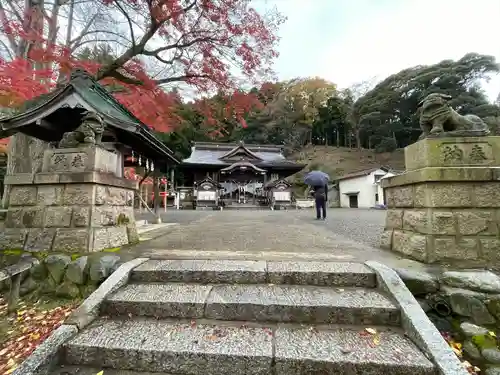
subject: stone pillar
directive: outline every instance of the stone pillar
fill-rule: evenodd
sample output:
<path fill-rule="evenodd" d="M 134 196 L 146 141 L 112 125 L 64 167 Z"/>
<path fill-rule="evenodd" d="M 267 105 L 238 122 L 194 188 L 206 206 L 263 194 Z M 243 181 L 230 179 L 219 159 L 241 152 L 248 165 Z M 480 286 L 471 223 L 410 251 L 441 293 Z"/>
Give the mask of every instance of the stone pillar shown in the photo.
<path fill-rule="evenodd" d="M 481 266 L 493 263 L 500 264 L 500 137 L 485 137 L 439 138 L 427 138 L 405 148 L 405 160 L 407 169 L 404 174 L 384 179 L 382 183 L 386 194 L 388 207 L 385 229 L 382 236 L 381 247 L 385 248 L 426 263 L 452 263 L 459 261 L 468 266 L 474 265 Z"/>
<path fill-rule="evenodd" d="M 8 205 L 4 232 L 0 234 L 0 249 L 20 249 L 31 251 L 81 253 L 98 251 L 108 248 L 114 248 L 138 241 L 134 215 L 133 202 L 134 193 L 137 188 L 137 182 L 117 176 L 118 155 L 99 147 L 82 146 L 75 148 L 50 149 L 45 151 L 42 172 L 34 175 L 26 174 L 6 175 L 6 183 L 12 187 Z"/>

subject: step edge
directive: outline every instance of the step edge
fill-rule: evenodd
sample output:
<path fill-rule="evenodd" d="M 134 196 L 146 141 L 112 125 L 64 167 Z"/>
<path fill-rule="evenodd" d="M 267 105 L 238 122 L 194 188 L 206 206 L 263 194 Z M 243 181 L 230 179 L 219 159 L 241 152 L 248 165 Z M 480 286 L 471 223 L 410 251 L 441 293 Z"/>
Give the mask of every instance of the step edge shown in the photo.
<path fill-rule="evenodd" d="M 368 261 L 364 264 L 376 271 L 379 288 L 387 293 L 393 299 L 400 310 L 402 322 L 402 326 L 407 336 L 436 367 L 440 375 L 467 375 L 469 374 L 458 358 L 422 309 L 420 305 L 399 276 L 394 270 L 376 261 Z"/>
<path fill-rule="evenodd" d="M 175 281 L 194 281 L 196 274 L 196 281 L 201 281 L 213 283 L 226 283 L 230 282 L 244 284 L 264 283 L 335 286 L 354 286 L 376 288 L 376 273 L 361 262 L 326 262 L 333 266 L 330 270 L 310 268 L 312 264 L 324 264 L 325 262 L 313 261 L 296 261 L 242 260 L 222 260 L 230 263 L 226 269 L 219 267 L 214 267 L 209 264 L 204 268 L 204 260 L 196 259 L 150 259 L 150 268 L 144 268 L 148 263 L 143 264 L 132 272 L 131 279 L 135 281 L 160 281 L 164 282 Z M 176 262 L 202 262 L 198 267 L 191 267 L 188 263 L 184 266 Z M 339 264 L 348 265 L 342 270 L 334 267 Z M 159 268 L 157 262 L 167 262 L 165 267 Z M 284 268 L 272 269 L 273 265 L 285 265 Z M 173 262 L 174 266 L 169 266 L 168 262 Z M 291 265 L 290 268 L 285 268 L 287 264 Z M 235 268 L 240 264 L 242 268 Z"/>
<path fill-rule="evenodd" d="M 213 293 L 217 293 L 217 289 L 226 286 L 231 286 L 235 284 L 209 284 L 187 283 L 132 283 L 125 285 L 113 293 L 108 295 L 104 300 L 107 302 L 152 303 L 201 304 L 210 305 L 219 304 L 244 305 L 281 306 L 328 307 L 326 306 L 351 307 L 347 304 L 336 304 L 339 302 L 344 302 L 357 295 L 356 290 L 364 293 L 363 297 L 371 301 L 371 296 L 375 296 L 387 303 L 387 307 L 374 304 L 370 304 L 356 307 L 381 308 L 399 310 L 398 306 L 391 297 L 379 289 L 373 288 L 356 287 L 348 288 L 337 291 L 329 287 L 323 286 L 285 285 L 293 294 L 293 289 L 302 290 L 313 289 L 317 292 L 324 292 L 325 295 L 329 293 L 336 296 L 334 303 L 326 304 L 298 304 L 276 303 L 263 304 L 264 300 L 258 297 L 250 298 L 246 301 L 237 301 L 237 291 L 231 295 L 228 299 L 223 302 L 214 299 Z M 134 295 L 130 298 L 119 295 L 128 289 L 132 289 L 134 285 L 141 285 L 145 286 L 152 285 L 170 285 L 191 287 L 196 286 L 200 286 L 200 294 L 204 295 L 204 299 L 196 299 L 197 295 L 190 301 L 181 301 L 172 299 L 167 301 L 155 300 L 141 300 L 140 296 Z M 241 290 L 247 288 L 251 289 L 260 286 L 270 290 L 278 290 L 284 287 L 281 285 L 257 284 L 238 284 L 237 287 Z M 179 295 L 178 290 L 171 292 L 163 292 L 162 295 L 172 294 L 173 296 Z"/>
<path fill-rule="evenodd" d="M 366 275 L 376 275 L 376 272 L 362 262 L 344 261 L 322 261 L 316 260 L 308 261 L 302 260 L 298 261 L 278 260 L 264 260 L 260 259 L 254 260 L 238 260 L 224 259 L 220 260 L 208 259 L 162 259 L 148 258 L 149 260 L 133 271 L 135 272 L 152 271 L 160 271 L 164 272 L 175 271 L 197 272 L 201 271 L 210 272 L 267 272 L 277 273 L 281 272 L 286 273 L 318 273 Z M 258 269 L 247 268 L 243 270 L 231 268 L 227 270 L 215 269 L 206 269 L 196 270 L 183 268 L 179 267 L 178 269 L 140 269 L 151 262 L 180 262 L 184 261 L 189 262 L 211 262 L 216 261 L 219 263 L 229 262 L 230 264 L 237 263 L 249 266 L 259 264 L 264 268 Z M 269 270 L 269 266 L 277 265 L 286 263 L 291 264 L 311 265 L 315 263 L 333 265 L 344 264 L 362 268 L 360 271 L 347 269 L 347 271 L 339 270 L 330 271 L 314 270 Z"/>
<path fill-rule="evenodd" d="M 158 349 L 125 348 L 116 346 L 108 347 L 101 345 L 86 345 L 83 343 L 74 344 L 69 342 L 64 345 L 64 353 L 65 359 L 68 352 L 74 350 L 97 350 L 105 352 L 129 352 L 140 355 L 142 353 L 149 355 L 151 353 L 160 353 L 169 356 L 186 357 L 195 355 L 206 357 L 211 357 L 210 361 L 216 361 L 224 358 L 231 359 L 231 358 L 256 360 L 257 361 L 268 360 L 275 366 L 276 364 L 307 363 L 309 362 L 341 366 L 350 365 L 361 366 L 372 365 L 384 368 L 398 367 L 402 366 L 406 369 L 422 369 L 431 371 L 435 375 L 436 366 L 421 352 L 422 357 L 418 359 L 420 362 L 416 364 L 408 363 L 402 364 L 397 360 L 390 360 L 374 361 L 373 359 L 360 357 L 350 361 L 339 357 L 333 357 L 320 359 L 302 358 L 296 358 L 289 356 L 280 356 L 275 353 L 276 350 L 274 344 L 270 355 L 253 355 L 234 353 L 219 353 L 211 351 L 162 350 Z M 77 366 L 91 366 L 95 363 L 91 361 L 71 361 L 68 365 Z M 159 368 L 151 368 L 148 370 L 141 369 L 140 371 L 153 371 Z M 116 369 L 126 369 L 121 367 L 113 367 Z"/>

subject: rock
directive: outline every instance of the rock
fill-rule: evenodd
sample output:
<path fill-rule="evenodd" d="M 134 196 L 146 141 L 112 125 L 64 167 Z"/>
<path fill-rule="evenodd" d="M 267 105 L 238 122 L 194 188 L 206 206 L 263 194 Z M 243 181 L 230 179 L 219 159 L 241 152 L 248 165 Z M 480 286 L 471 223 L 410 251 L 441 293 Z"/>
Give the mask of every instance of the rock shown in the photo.
<path fill-rule="evenodd" d="M 45 294 L 52 294 L 54 293 L 57 286 L 57 285 L 53 279 L 51 278 L 53 277 L 47 277 L 47 278 L 39 283 L 40 287 L 39 288 L 40 293 Z"/>
<path fill-rule="evenodd" d="M 488 299 L 485 303 L 490 313 L 498 320 L 500 320 L 500 296 L 497 295 L 492 297 Z"/>
<path fill-rule="evenodd" d="M 28 276 L 21 285 L 20 288 L 20 295 L 23 296 L 37 289 L 39 284 L 30 276 Z"/>
<path fill-rule="evenodd" d="M 473 336 L 480 335 L 484 335 L 488 334 L 489 330 L 485 328 L 471 323 L 465 322 L 460 325 L 460 328 L 465 337 L 469 338 Z"/>
<path fill-rule="evenodd" d="M 40 262 L 37 263 L 39 264 L 35 264 L 30 270 L 30 273 L 34 280 L 36 280 L 41 281 L 46 279 L 48 275 L 48 271 L 44 263 Z"/>
<path fill-rule="evenodd" d="M 450 271 L 442 273 L 440 280 L 443 284 L 454 287 L 468 289 L 476 291 L 492 293 L 500 293 L 500 277 L 489 271 Z"/>
<path fill-rule="evenodd" d="M 87 256 L 83 256 L 71 262 L 68 266 L 65 273 L 65 278 L 69 281 L 78 285 L 82 285 L 86 283 L 89 267 L 89 262 Z"/>
<path fill-rule="evenodd" d="M 500 350 L 497 348 L 486 348 L 481 351 L 481 353 L 486 362 L 493 364 L 500 364 Z"/>
<path fill-rule="evenodd" d="M 105 255 L 100 258 L 93 261 L 90 267 L 89 276 L 91 281 L 98 283 L 102 281 L 108 277 L 112 272 L 113 267 L 120 261 L 120 257 L 116 255 Z"/>
<path fill-rule="evenodd" d="M 45 260 L 45 264 L 47 268 L 48 272 L 57 285 L 62 281 L 65 271 L 67 267 L 71 262 L 71 258 L 69 256 L 60 254 L 55 254 L 53 255 L 49 255 Z"/>
<path fill-rule="evenodd" d="M 83 285 L 79 286 L 80 294 L 83 298 L 87 298 L 90 294 L 94 292 L 97 288 L 95 285 L 89 284 L 87 285 Z"/>
<path fill-rule="evenodd" d="M 491 367 L 486 370 L 485 375 L 500 375 L 500 367 Z"/>
<path fill-rule="evenodd" d="M 445 332 L 449 332 L 453 330 L 453 327 L 450 321 L 445 318 L 434 313 L 429 313 L 428 316 L 431 321 L 436 327 L 438 331 Z"/>
<path fill-rule="evenodd" d="M 66 279 L 63 283 L 57 286 L 55 291 L 57 296 L 60 297 L 70 299 L 74 299 L 80 297 L 80 291 L 77 285 L 67 280 Z"/>
<path fill-rule="evenodd" d="M 479 335 L 473 336 L 470 340 L 481 352 L 486 349 L 496 348 L 497 344 L 496 337 L 490 336 L 492 335 L 486 334 L 488 335 Z"/>
<path fill-rule="evenodd" d="M 444 289 L 449 297 L 449 302 L 453 312 L 459 315 L 471 318 L 473 322 L 480 325 L 483 324 L 495 324 L 495 319 L 489 312 L 487 308 L 479 298 L 480 294 L 468 290 L 451 288 L 444 288 Z"/>
<path fill-rule="evenodd" d="M 482 358 L 480 350 L 469 340 L 466 340 L 463 344 L 463 351 L 469 358 L 474 360 L 478 360 Z"/>
<path fill-rule="evenodd" d="M 423 295 L 436 292 L 439 288 L 438 282 L 434 276 L 425 271 L 421 270 L 410 269 L 404 268 L 397 268 L 395 270 L 412 294 L 417 295 Z"/>

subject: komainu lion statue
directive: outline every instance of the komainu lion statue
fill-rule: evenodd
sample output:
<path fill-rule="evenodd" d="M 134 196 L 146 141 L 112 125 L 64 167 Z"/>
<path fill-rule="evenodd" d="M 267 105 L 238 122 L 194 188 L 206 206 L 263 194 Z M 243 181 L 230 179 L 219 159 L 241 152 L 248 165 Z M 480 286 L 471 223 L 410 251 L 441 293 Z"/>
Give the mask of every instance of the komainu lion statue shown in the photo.
<path fill-rule="evenodd" d="M 423 100 L 418 103 L 418 107 L 422 108 L 420 119 L 420 126 L 423 132 L 419 139 L 422 139 L 428 136 L 484 136 L 490 133 L 488 126 L 482 119 L 475 115 L 460 115 L 448 105 L 448 101 L 453 98 L 449 95 L 438 93 L 433 93 L 426 96 Z"/>
<path fill-rule="evenodd" d="M 58 148 L 67 148 L 76 147 L 81 144 L 98 144 L 101 142 L 105 127 L 103 119 L 95 112 L 87 112 L 82 119 L 81 124 L 73 131 L 64 133 L 62 138 L 58 145 Z"/>

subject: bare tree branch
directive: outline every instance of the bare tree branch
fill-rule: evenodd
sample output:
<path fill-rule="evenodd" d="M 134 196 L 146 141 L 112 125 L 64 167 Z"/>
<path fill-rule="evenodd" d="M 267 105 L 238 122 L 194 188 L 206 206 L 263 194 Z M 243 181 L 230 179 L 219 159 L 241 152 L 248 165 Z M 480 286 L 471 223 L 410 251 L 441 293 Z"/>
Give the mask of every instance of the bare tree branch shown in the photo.
<path fill-rule="evenodd" d="M 2 3 L 2 1 L 0 1 L 0 22 L 5 25 L 9 24 L 8 23 L 8 20 L 6 14 L 5 9 Z M 5 33 L 7 36 L 10 46 L 13 51 L 15 51 L 18 49 L 18 45 L 14 37 L 11 33 Z"/>
<path fill-rule="evenodd" d="M 119 45 L 125 48 L 129 48 L 129 45 L 119 41 L 115 39 L 93 39 L 91 40 L 86 40 L 81 42 L 77 45 L 74 45 L 71 49 L 72 52 L 76 51 L 79 48 L 86 44 L 91 43 L 97 43 L 95 44 L 104 43 L 114 43 Z"/>
<path fill-rule="evenodd" d="M 220 39 L 209 37 L 205 37 L 201 38 L 196 38 L 189 42 L 185 43 L 177 43 L 162 47 L 156 49 L 151 51 L 143 50 L 142 53 L 143 55 L 152 56 L 156 56 L 161 52 L 168 51 L 166 50 L 179 49 L 186 48 L 192 46 L 197 43 L 204 42 L 211 42 L 222 41 L 222 39 Z"/>
<path fill-rule="evenodd" d="M 6 52 L 9 56 L 9 57 L 11 60 L 14 59 L 14 55 L 12 53 L 10 48 L 1 40 L 0 39 L 0 43 L 4 48 Z"/>
<path fill-rule="evenodd" d="M 125 17 L 129 25 L 130 34 L 132 43 L 132 48 L 135 48 L 136 44 L 133 27 L 131 18 L 130 17 L 126 11 L 120 6 L 119 1 L 115 0 L 115 4 Z"/>
<path fill-rule="evenodd" d="M 155 80 L 155 83 L 159 85 L 175 82 L 187 81 L 187 80 L 195 78 L 210 78 L 210 76 L 206 74 L 188 74 L 180 76 L 175 76 L 161 79 Z"/>
<path fill-rule="evenodd" d="M 73 26 L 73 19 L 75 3 L 75 0 L 70 0 L 70 5 L 69 3 L 70 8 L 68 18 L 68 23 L 66 33 L 66 38 L 65 45 L 68 49 L 70 46 L 71 38 Z"/>
<path fill-rule="evenodd" d="M 6 0 L 6 4 L 10 7 L 10 12 L 14 14 L 18 21 L 18 22 L 22 22 L 23 20 L 22 16 L 16 9 L 12 1 L 13 0 Z M 1 2 L 0 5 L 1 7 Z"/>
<path fill-rule="evenodd" d="M 71 41 L 70 42 L 68 46 L 71 47 L 71 50 L 74 51 L 76 47 L 74 46 L 77 45 L 81 41 L 83 37 L 94 32 L 89 32 L 89 30 L 95 20 L 97 16 L 95 13 L 87 23 L 78 37 Z M 69 35 L 70 34 L 72 30 L 68 30 Z M 72 47 L 70 46 L 73 45 Z"/>

